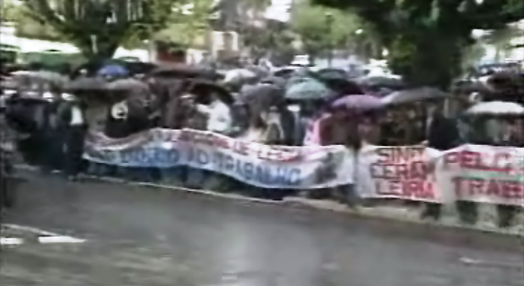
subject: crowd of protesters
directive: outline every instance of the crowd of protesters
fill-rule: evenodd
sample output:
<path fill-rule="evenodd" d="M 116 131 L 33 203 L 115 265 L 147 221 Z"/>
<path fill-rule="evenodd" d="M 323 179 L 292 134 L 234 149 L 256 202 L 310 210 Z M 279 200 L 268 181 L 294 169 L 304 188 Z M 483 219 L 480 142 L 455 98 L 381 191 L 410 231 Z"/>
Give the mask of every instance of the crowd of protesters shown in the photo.
<path fill-rule="evenodd" d="M 13 83 L 11 87 L 3 86 L 2 111 L 2 124 L 9 123 L 9 128 L 16 130 L 16 142 L 27 163 L 39 165 L 45 173 L 61 169 L 71 180 L 88 167 L 82 159 L 85 138 L 89 129 L 98 129 L 110 138 L 121 138 L 155 127 L 176 129 L 187 128 L 210 131 L 245 140 L 267 144 L 290 145 L 329 145 L 340 144 L 356 150 L 364 144 L 392 146 L 422 144 L 440 150 L 447 150 L 467 142 L 523 146 L 522 115 L 514 114 L 496 126 L 487 128 L 498 132 L 496 138 L 482 141 L 469 133 L 480 134 L 473 127 L 478 118 L 466 124 L 459 124 L 450 106 L 457 105 L 462 111 L 477 103 L 466 96 L 457 96 L 428 87 L 410 88 L 396 78 L 385 76 L 369 76 L 362 78 L 349 78 L 343 70 L 331 69 L 312 71 L 306 68 L 290 67 L 271 72 L 257 67 L 250 67 L 230 71 L 224 76 L 212 70 L 189 67 L 150 67 L 146 70 L 132 73 L 123 66 L 112 63 L 93 71 L 88 67 L 75 71 L 73 78 L 39 71 L 13 72 L 6 81 Z M 31 78 L 36 79 L 36 88 Z"/>

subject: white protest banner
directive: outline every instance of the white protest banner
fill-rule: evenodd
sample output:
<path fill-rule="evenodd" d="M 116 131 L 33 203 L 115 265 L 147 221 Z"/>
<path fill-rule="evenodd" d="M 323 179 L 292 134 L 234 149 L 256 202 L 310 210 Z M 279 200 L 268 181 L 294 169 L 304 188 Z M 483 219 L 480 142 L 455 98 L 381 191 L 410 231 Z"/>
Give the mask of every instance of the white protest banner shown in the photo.
<path fill-rule="evenodd" d="M 437 186 L 433 170 L 433 161 L 438 158 L 439 152 L 435 150 L 421 146 L 400 146 L 396 147 L 386 146 L 365 146 L 359 153 L 358 160 L 357 189 L 361 197 L 366 198 L 393 198 L 418 201 L 435 202 L 437 203 L 441 201 L 442 195 Z"/>
<path fill-rule="evenodd" d="M 524 206 L 524 148 L 490 146 L 482 145 L 464 145 L 457 148 L 444 152 L 436 166 L 437 180 L 440 189 L 449 192 L 449 196 L 454 200 L 459 200 L 475 202 L 507 205 Z"/>
<path fill-rule="evenodd" d="M 99 134 L 94 134 L 90 136 L 86 143 L 84 158 L 94 162 L 129 167 L 144 167 L 167 168 L 181 166 L 187 166 L 211 171 L 233 177 L 245 183 L 261 187 L 270 188 L 304 189 L 327 188 L 342 185 L 351 184 L 353 168 L 350 152 L 344 146 L 323 146 L 301 147 L 274 146 L 238 140 L 215 133 L 187 129 L 181 130 L 154 129 L 121 139 L 110 139 Z"/>

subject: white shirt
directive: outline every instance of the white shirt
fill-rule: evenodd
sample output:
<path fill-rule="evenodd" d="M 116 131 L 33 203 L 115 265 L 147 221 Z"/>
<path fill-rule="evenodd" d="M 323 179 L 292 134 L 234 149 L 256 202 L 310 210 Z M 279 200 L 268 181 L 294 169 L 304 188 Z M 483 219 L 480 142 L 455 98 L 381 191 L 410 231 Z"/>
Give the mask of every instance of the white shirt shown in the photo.
<path fill-rule="evenodd" d="M 200 105 L 198 107 L 199 111 L 204 113 L 208 115 L 207 130 L 210 131 L 220 133 L 227 133 L 231 130 L 233 121 L 231 115 L 231 111 L 228 105 L 218 100 L 216 100 L 209 105 L 210 106 Z"/>
<path fill-rule="evenodd" d="M 84 120 L 83 117 L 82 112 L 78 106 L 73 106 L 71 109 L 71 118 L 70 125 L 72 126 L 76 126 L 84 124 Z"/>

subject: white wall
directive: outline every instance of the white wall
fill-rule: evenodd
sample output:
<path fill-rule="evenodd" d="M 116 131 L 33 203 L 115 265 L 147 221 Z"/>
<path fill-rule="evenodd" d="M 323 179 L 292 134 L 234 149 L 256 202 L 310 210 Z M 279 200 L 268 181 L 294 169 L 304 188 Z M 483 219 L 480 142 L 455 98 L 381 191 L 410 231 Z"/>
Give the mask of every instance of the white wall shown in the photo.
<path fill-rule="evenodd" d="M 80 51 L 73 45 L 66 43 L 54 42 L 39 40 L 15 37 L 14 33 L 15 29 L 7 25 L 0 26 L 0 43 L 16 46 L 20 47 L 20 52 L 24 53 L 33 52 L 42 52 L 48 50 L 57 50 L 63 53 L 79 53 Z M 140 49 L 132 50 L 127 50 L 119 47 L 114 56 L 115 58 L 120 57 L 136 57 L 145 62 L 149 62 L 149 51 Z"/>

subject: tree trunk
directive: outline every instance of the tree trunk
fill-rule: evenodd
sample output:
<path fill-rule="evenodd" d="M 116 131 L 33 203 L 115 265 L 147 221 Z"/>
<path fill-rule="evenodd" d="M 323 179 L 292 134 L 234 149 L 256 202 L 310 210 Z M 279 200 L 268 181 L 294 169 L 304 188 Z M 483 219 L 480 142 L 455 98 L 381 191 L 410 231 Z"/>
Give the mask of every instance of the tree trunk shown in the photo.
<path fill-rule="evenodd" d="M 101 33 L 94 33 L 92 34 L 84 32 L 85 33 L 71 33 L 67 39 L 76 46 L 80 51 L 85 58 L 89 61 L 98 61 L 102 62 L 112 58 L 114 54 L 120 45 L 124 37 L 123 33 L 118 33 L 116 30 L 114 34 Z M 92 36 L 96 37 L 94 38 L 95 42 L 94 44 Z"/>

